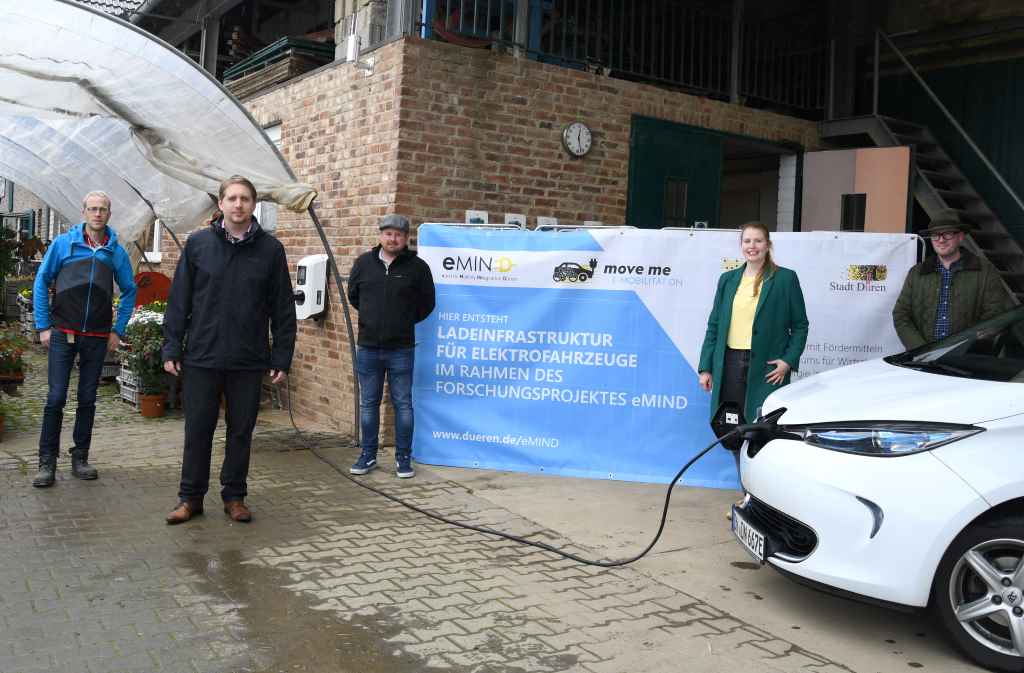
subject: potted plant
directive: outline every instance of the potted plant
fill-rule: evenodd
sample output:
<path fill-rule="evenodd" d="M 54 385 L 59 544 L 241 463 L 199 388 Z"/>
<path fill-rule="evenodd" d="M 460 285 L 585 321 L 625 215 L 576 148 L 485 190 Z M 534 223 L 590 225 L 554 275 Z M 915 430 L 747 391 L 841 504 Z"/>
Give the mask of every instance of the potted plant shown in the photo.
<path fill-rule="evenodd" d="M 159 417 L 164 415 L 166 398 L 167 376 L 163 369 L 161 350 L 163 342 L 163 313 L 152 309 L 147 305 L 136 310 L 128 324 L 125 335 L 127 343 L 122 362 L 134 373 L 138 384 L 139 408 L 143 417 Z"/>
<path fill-rule="evenodd" d="M 0 384 L 11 385 L 17 385 L 23 383 L 25 378 L 25 363 L 23 357 L 24 351 L 28 344 L 27 339 L 15 329 L 0 330 Z"/>

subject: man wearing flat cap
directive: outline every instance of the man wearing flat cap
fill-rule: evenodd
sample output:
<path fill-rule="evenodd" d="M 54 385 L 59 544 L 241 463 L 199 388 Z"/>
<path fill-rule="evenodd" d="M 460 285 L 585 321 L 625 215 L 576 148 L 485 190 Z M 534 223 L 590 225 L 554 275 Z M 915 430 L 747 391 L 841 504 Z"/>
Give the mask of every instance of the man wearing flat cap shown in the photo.
<path fill-rule="evenodd" d="M 932 219 L 929 227 L 920 234 L 929 237 L 936 256 L 928 257 L 909 271 L 893 311 L 893 319 L 896 331 L 905 348 L 909 350 L 933 341 L 937 341 L 997 315 L 1012 305 L 1008 293 L 1001 283 L 997 269 L 992 264 L 961 247 L 971 226 L 960 222 L 955 212 L 945 212 Z"/>
<path fill-rule="evenodd" d="M 383 217 L 379 224 L 379 244 L 356 259 L 349 276 L 348 299 L 358 312 L 358 330 L 356 368 L 360 391 L 361 454 L 349 471 L 356 476 L 366 474 L 376 467 L 379 438 L 380 406 L 386 377 L 395 414 L 396 477 L 411 478 L 415 474 L 412 464 L 413 415 L 412 392 L 416 324 L 430 315 L 435 305 L 434 285 L 429 266 L 407 247 L 411 223 L 401 215 L 391 214 Z"/>

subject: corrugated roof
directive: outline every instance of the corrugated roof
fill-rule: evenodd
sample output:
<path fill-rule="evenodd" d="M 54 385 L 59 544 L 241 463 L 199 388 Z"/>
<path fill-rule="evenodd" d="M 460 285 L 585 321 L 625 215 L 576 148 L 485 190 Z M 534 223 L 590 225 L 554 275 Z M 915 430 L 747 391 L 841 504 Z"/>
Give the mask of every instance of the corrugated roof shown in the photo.
<path fill-rule="evenodd" d="M 73 0 L 73 2 L 100 10 L 126 20 L 132 12 L 138 9 L 146 0 Z"/>

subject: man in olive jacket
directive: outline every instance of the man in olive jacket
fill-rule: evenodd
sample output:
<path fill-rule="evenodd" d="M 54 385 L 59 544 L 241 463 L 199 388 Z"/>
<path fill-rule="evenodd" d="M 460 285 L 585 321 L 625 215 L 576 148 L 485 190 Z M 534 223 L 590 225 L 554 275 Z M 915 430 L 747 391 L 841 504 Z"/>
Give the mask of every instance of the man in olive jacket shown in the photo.
<path fill-rule="evenodd" d="M 429 266 L 407 247 L 410 229 L 410 222 L 402 215 L 392 214 L 384 216 L 379 225 L 379 244 L 356 259 L 350 273 L 347 295 L 352 306 L 358 310 L 358 343 L 356 368 L 360 392 L 361 455 L 350 469 L 350 474 L 363 475 L 375 468 L 377 463 L 380 406 L 385 375 L 388 381 L 391 400 L 395 410 L 396 476 L 410 479 L 415 473 L 411 463 L 413 426 L 412 387 L 415 344 L 415 325 L 429 316 L 435 305 L 435 290 Z"/>
<path fill-rule="evenodd" d="M 898 336 L 907 350 L 944 338 L 997 315 L 1013 305 L 995 267 L 962 247 L 969 226 L 960 222 L 954 214 L 944 214 L 932 220 L 929 228 L 922 231 L 921 235 L 930 237 L 936 257 L 929 257 L 912 268 L 906 277 L 902 290 L 893 310 L 893 321 Z"/>

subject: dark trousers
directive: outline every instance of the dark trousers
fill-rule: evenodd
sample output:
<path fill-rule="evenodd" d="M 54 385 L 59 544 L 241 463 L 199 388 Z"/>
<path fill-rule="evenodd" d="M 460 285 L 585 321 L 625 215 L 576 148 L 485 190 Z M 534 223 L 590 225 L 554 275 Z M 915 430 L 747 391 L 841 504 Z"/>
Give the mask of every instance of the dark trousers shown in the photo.
<path fill-rule="evenodd" d="M 247 474 L 249 469 L 251 440 L 259 409 L 264 370 L 223 370 L 186 366 L 182 370 L 183 398 L 185 417 L 185 436 L 179 501 L 202 501 L 209 487 L 213 436 L 218 422 L 221 394 L 225 401 L 226 438 L 225 455 L 220 474 L 221 496 L 225 502 L 244 499 L 247 494 Z"/>
<path fill-rule="evenodd" d="M 75 336 L 72 344 L 67 334 L 53 328 L 48 353 L 48 392 L 44 409 L 39 445 L 40 460 L 55 460 L 60 454 L 60 436 L 71 372 L 77 355 L 80 367 L 77 391 L 77 404 L 73 436 L 74 448 L 87 453 L 90 447 L 95 415 L 97 392 L 108 344 L 107 337 Z"/>
<path fill-rule="evenodd" d="M 723 374 L 721 384 L 720 403 L 730 402 L 736 404 L 739 410 L 744 413 L 750 360 L 750 350 L 739 350 L 727 348 L 725 354 Z M 737 443 L 736 448 L 732 450 L 739 471 L 740 459 L 739 449 L 742 443 Z M 753 422 L 757 419 L 744 419 L 744 422 Z"/>

